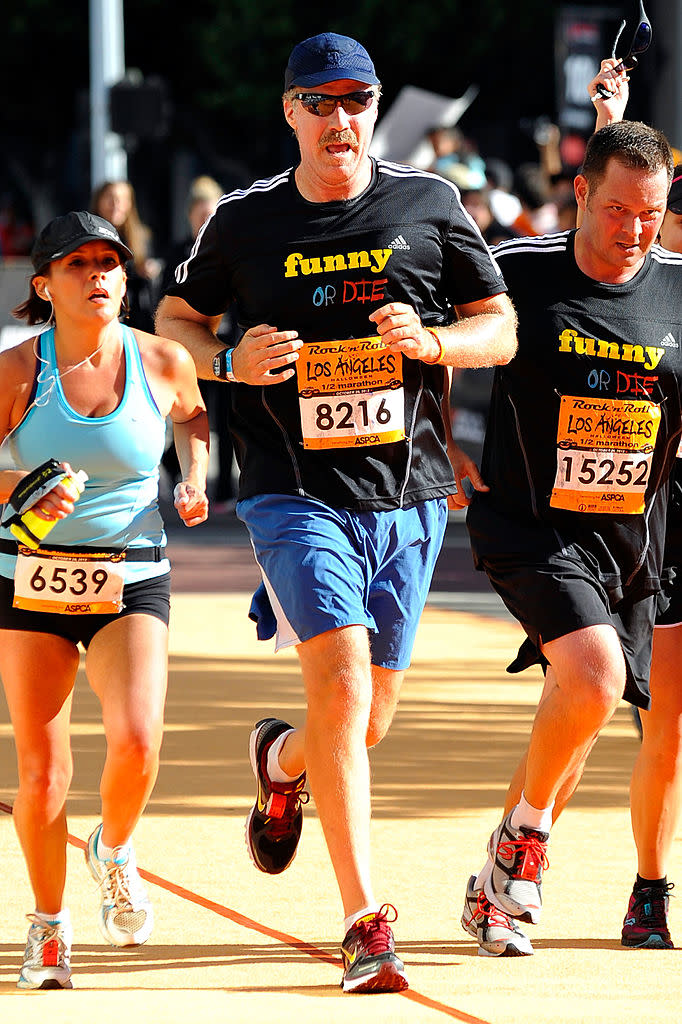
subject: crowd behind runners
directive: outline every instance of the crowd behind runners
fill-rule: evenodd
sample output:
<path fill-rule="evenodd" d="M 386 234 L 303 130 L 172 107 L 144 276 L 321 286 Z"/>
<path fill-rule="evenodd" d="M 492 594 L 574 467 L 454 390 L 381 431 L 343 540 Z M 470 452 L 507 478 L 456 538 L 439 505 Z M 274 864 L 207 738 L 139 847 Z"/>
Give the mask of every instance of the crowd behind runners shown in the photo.
<path fill-rule="evenodd" d="M 521 925 L 538 922 L 551 825 L 574 791 L 595 740 L 623 697 L 642 711 L 643 739 L 632 783 L 632 818 L 639 868 L 622 933 L 623 945 L 669 947 L 667 863 L 679 818 L 680 701 L 670 666 L 679 659 L 680 600 L 675 463 L 682 432 L 682 324 L 678 301 L 682 256 L 663 247 L 676 213 L 678 179 L 669 143 L 656 129 L 623 119 L 628 80 L 607 60 L 595 80 L 608 86 L 575 183 L 577 226 L 561 231 L 528 168 L 516 218 L 502 189 L 485 194 L 486 225 L 469 213 L 456 182 L 471 196 L 485 171 L 457 134 L 433 130 L 434 173 L 369 156 L 382 87 L 368 51 L 350 37 L 323 32 L 294 46 L 284 73 L 283 113 L 301 152 L 296 166 L 223 197 L 194 238 L 156 312 L 157 339 L 117 324 L 129 250 L 112 225 L 81 211 L 47 227 L 34 247 L 31 295 L 19 313 L 55 326 L 5 359 L 6 429 L 21 469 L 5 479 L 3 497 L 19 516 L 28 507 L 57 524 L 36 555 L 2 537 L 6 644 L 0 665 L 18 739 L 21 787 L 14 813 L 36 898 L 19 986 L 26 988 L 70 988 L 70 923 L 61 903 L 69 696 L 80 639 L 108 722 L 108 703 L 141 692 L 160 723 L 167 614 L 157 606 L 128 606 L 125 575 L 101 625 L 87 607 L 75 632 L 70 606 L 31 594 L 33 557 L 45 572 L 88 571 L 93 545 L 106 546 L 111 561 L 122 551 L 160 549 L 160 569 L 135 574 L 168 602 L 162 530 L 156 505 L 163 414 L 177 421 L 183 474 L 175 504 L 188 525 L 205 519 L 205 416 L 194 373 L 231 390 L 230 425 L 241 471 L 237 513 L 247 526 L 263 579 L 249 610 L 259 637 L 297 650 L 307 708 L 305 723 L 297 728 L 273 714 L 255 723 L 248 746 L 257 793 L 246 827 L 247 851 L 259 872 L 280 874 L 297 853 L 308 793 L 315 801 L 343 905 L 343 991 L 402 991 L 409 983 L 391 931 L 397 909 L 373 889 L 370 852 L 371 791 L 368 752 L 389 730 L 451 507 L 466 507 L 474 559 L 528 635 L 510 671 L 541 663 L 546 680 L 526 752 L 513 777 L 500 823 L 488 841 L 486 862 L 467 882 L 462 924 L 486 956 L 530 955 L 534 950 Z M 74 443 L 104 506 L 113 501 L 112 533 L 94 537 L 87 509 L 64 484 L 47 494 L 27 484 L 44 451 L 34 440 L 35 420 L 52 416 L 67 439 L 71 418 L 97 430 L 124 409 L 129 376 L 155 425 L 150 451 L 122 449 L 135 490 L 136 458 L 144 462 L 143 530 L 134 535 L 98 464 Z M 103 823 L 90 838 L 86 860 L 102 887 L 101 928 L 112 944 L 143 943 L 151 933 L 152 907 L 137 875 L 130 835 L 155 779 L 160 726 L 149 735 L 146 773 L 125 816 L 113 814 L 103 781 Z M 453 443 L 448 392 L 453 370 L 496 366 L 482 469 Z M 21 631 L 53 632 L 44 650 L 67 657 L 57 735 L 26 701 L 26 683 L 42 692 Z M 102 684 L 101 657 L 134 641 L 156 650 L 154 686 L 125 674 Z M 47 793 L 29 791 L 43 750 L 54 750 L 57 814 L 45 852 Z M 219 334 L 223 315 L 233 310 L 242 334 L 236 346 Z M 125 735 L 108 755 L 105 773 L 116 774 L 114 750 L 125 752 Z"/>

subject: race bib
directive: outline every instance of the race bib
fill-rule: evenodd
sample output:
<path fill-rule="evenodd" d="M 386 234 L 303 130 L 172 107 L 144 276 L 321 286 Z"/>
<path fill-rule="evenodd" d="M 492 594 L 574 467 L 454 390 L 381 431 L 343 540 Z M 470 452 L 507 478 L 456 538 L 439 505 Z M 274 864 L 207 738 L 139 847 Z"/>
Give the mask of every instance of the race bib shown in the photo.
<path fill-rule="evenodd" d="M 39 548 L 34 550 L 19 544 L 14 577 L 15 593 L 13 604 L 17 608 L 61 614 L 117 614 L 123 608 L 124 565 L 126 557 L 122 554 L 110 555 L 99 553 L 57 552 Z"/>
<path fill-rule="evenodd" d="M 660 421 L 660 406 L 649 401 L 585 398 L 562 395 L 557 435 L 557 471 L 550 502 L 552 507 L 582 512 L 624 514 L 637 514 L 645 511 L 644 497 L 650 474 L 655 444 Z"/>
<path fill-rule="evenodd" d="M 368 447 L 405 439 L 405 422 L 402 354 L 388 351 L 378 336 L 348 340 L 308 343 L 302 345 L 296 365 L 303 444 L 307 449 L 328 449 L 346 447 Z"/>

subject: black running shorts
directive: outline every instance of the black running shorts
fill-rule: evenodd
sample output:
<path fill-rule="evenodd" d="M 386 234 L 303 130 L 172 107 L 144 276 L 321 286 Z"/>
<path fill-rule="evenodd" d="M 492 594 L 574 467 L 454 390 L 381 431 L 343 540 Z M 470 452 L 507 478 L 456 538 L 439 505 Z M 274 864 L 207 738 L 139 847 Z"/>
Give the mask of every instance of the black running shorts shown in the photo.
<path fill-rule="evenodd" d="M 80 641 L 86 649 L 96 633 L 109 623 L 130 614 L 147 614 L 159 619 L 168 625 L 170 605 L 170 573 L 124 585 L 123 592 L 123 608 L 118 614 L 88 614 L 74 615 L 32 611 L 13 607 L 14 581 L 0 575 L 0 630 L 17 630 L 46 633 L 60 636 L 76 644 Z"/>
<path fill-rule="evenodd" d="M 481 561 L 492 585 L 511 613 L 522 625 L 528 636 L 511 665 L 507 667 L 508 672 L 519 672 L 534 664 L 541 664 L 545 669 L 548 663 L 540 649 L 541 643 L 546 643 L 588 626 L 603 624 L 613 626 L 620 640 L 626 663 L 626 683 L 624 699 L 641 708 L 648 709 L 650 704 L 649 678 L 654 620 L 656 612 L 656 594 L 630 596 L 612 605 L 605 590 L 583 563 L 560 552 L 554 552 L 536 563 L 507 556 Z"/>
<path fill-rule="evenodd" d="M 682 624 L 682 566 L 675 566 L 671 577 L 665 580 L 663 586 L 663 593 L 659 595 L 658 608 L 655 625 L 671 627 Z"/>

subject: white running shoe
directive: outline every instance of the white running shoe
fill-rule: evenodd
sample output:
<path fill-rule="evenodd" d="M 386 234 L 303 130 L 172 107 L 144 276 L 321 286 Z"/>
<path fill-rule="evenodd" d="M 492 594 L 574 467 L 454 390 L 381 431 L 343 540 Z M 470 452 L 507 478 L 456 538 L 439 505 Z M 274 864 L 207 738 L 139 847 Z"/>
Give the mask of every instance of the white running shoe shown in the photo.
<path fill-rule="evenodd" d="M 149 938 L 153 927 L 153 913 L 151 904 L 137 870 L 134 848 L 131 843 L 124 847 L 115 847 L 111 859 L 104 861 L 97 855 L 97 846 L 102 828 L 101 823 L 89 837 L 85 858 L 90 871 L 101 887 L 101 903 L 98 919 L 98 925 L 103 936 L 111 944 L 119 947 L 141 945 Z"/>
<path fill-rule="evenodd" d="M 534 951 L 531 942 L 511 918 L 489 902 L 483 889 L 475 889 L 476 876 L 472 875 L 468 882 L 461 922 L 463 929 L 478 941 L 478 955 L 494 957 L 507 956 L 523 956 L 532 955 Z"/>
<path fill-rule="evenodd" d="M 511 823 L 511 810 L 491 835 L 488 845 L 488 855 L 493 864 L 492 870 L 484 885 L 486 895 L 491 903 L 503 912 L 526 923 L 538 924 L 542 905 L 542 873 L 548 866 L 547 851 L 549 834 L 524 825 L 515 830 Z"/>
<path fill-rule="evenodd" d="M 72 928 L 70 923 L 48 924 L 33 913 L 26 916 L 31 923 L 29 928 L 22 969 L 16 986 L 21 989 L 72 989 L 70 961 L 72 938 Z"/>

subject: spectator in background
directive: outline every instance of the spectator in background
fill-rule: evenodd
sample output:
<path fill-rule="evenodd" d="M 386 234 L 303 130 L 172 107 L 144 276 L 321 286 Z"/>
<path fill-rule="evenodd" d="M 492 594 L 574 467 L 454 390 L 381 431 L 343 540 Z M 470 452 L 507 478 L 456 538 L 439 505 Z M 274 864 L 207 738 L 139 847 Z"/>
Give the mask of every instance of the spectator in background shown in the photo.
<path fill-rule="evenodd" d="M 435 158 L 429 170 L 453 181 L 460 187 L 472 189 L 480 188 L 485 185 L 485 163 L 475 150 L 471 141 L 465 138 L 457 127 L 435 126 L 426 133 L 433 148 Z"/>
<path fill-rule="evenodd" d="M 175 270 L 179 263 L 184 262 L 189 256 L 200 229 L 208 218 L 213 214 L 219 200 L 223 194 L 223 190 L 216 180 L 207 175 L 201 175 L 193 180 L 190 185 L 187 201 L 187 215 L 190 231 L 186 237 L 172 246 L 166 256 L 162 278 L 161 290 L 163 294 L 175 281 Z"/>
<path fill-rule="evenodd" d="M 21 217 L 11 193 L 5 193 L 0 198 L 0 259 L 28 257 L 34 237 L 34 229 L 30 221 Z"/>
<path fill-rule="evenodd" d="M 461 198 L 462 204 L 475 221 L 488 245 L 493 246 L 504 240 L 519 236 L 513 228 L 502 225 L 495 217 L 491 208 L 490 193 L 486 187 L 479 189 L 461 189 Z"/>
<path fill-rule="evenodd" d="M 544 170 L 540 164 L 524 163 L 517 168 L 514 177 L 514 191 L 521 202 L 521 212 L 512 225 L 520 236 L 535 236 L 557 231 L 557 208 L 551 198 L 549 186 Z"/>
<path fill-rule="evenodd" d="M 574 194 L 562 196 L 556 200 L 557 212 L 557 229 L 561 231 L 574 229 L 577 224 L 577 218 L 578 206 Z"/>
<path fill-rule="evenodd" d="M 129 326 L 154 333 L 154 313 L 157 295 L 155 286 L 161 269 L 159 262 L 151 257 L 152 234 L 150 228 L 142 222 L 137 207 L 135 192 L 131 182 L 124 180 L 102 182 L 94 192 L 91 203 L 91 211 L 107 220 L 115 226 L 123 242 L 133 252 L 133 259 L 126 264 L 127 282 L 127 292 L 130 308 L 128 319 Z"/>
<path fill-rule="evenodd" d="M 485 163 L 486 175 L 486 182 L 489 189 L 490 206 L 496 220 L 505 227 L 510 226 L 521 213 L 521 205 L 517 196 L 512 194 L 513 180 L 513 173 L 509 165 L 503 160 L 498 158 L 486 157 Z"/>
<path fill-rule="evenodd" d="M 232 475 L 234 448 L 229 427 L 229 412 L 231 401 L 231 386 L 217 381 L 202 380 L 198 383 L 208 411 L 210 427 L 217 440 L 218 472 L 213 488 L 212 501 L 212 511 L 219 514 L 233 512 L 236 504 Z M 161 294 L 165 294 L 168 288 L 175 283 L 175 270 L 178 265 L 188 259 L 195 241 L 203 225 L 213 213 L 223 193 L 221 186 L 209 175 L 201 175 L 192 181 L 188 194 L 187 211 L 190 233 L 170 249 L 166 258 L 162 277 Z M 233 347 L 237 342 L 237 327 L 232 313 L 228 311 L 224 316 L 217 333 L 226 346 Z M 172 440 L 163 456 L 162 464 L 173 484 L 179 479 L 180 469 Z"/>

